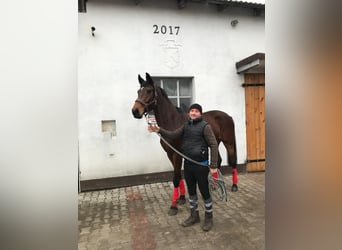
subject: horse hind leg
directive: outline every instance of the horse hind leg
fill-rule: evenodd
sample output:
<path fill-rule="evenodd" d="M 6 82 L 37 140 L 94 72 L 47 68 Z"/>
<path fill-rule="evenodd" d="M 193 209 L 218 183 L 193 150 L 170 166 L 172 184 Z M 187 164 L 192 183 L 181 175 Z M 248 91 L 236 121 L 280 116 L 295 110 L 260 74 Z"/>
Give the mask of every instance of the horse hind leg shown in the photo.
<path fill-rule="evenodd" d="M 219 152 L 218 153 L 218 157 L 217 168 L 220 169 L 221 167 L 222 159 Z"/>
<path fill-rule="evenodd" d="M 238 178 L 236 164 L 237 166 L 237 160 L 236 149 L 235 144 L 231 144 L 225 143 L 224 144 L 228 152 L 228 162 L 230 167 L 231 165 L 232 169 L 232 183 L 231 191 L 234 192 L 238 191 Z"/>

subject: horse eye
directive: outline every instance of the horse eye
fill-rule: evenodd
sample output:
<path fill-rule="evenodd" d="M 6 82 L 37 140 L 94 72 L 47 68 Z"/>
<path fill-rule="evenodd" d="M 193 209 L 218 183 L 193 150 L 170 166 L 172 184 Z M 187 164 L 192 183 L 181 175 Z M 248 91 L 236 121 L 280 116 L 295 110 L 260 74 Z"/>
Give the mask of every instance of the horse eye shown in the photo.
<path fill-rule="evenodd" d="M 153 90 L 149 89 L 147 91 L 148 94 L 152 93 L 152 91 Z"/>

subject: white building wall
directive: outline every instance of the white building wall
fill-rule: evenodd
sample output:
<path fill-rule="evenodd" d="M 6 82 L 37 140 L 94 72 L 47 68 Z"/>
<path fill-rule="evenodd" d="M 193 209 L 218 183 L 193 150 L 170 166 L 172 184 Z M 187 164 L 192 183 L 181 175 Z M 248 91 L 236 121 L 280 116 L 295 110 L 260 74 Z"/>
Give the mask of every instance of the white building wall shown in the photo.
<path fill-rule="evenodd" d="M 219 13 L 214 7 L 197 3 L 188 3 L 185 9 L 180 10 L 176 9 L 176 1 L 143 1 L 138 5 L 134 5 L 134 1 L 88 0 L 87 5 L 87 13 L 79 13 L 79 145 L 81 180 L 123 176 L 172 170 L 172 166 L 160 145 L 158 136 L 147 131 L 146 121 L 134 119 L 131 111 L 139 86 L 137 75 L 141 74 L 145 78 L 145 72 L 149 72 L 152 76 L 194 76 L 194 100 L 202 105 L 204 110 L 218 109 L 226 112 L 234 118 L 237 143 L 238 163 L 244 163 L 246 158 L 246 139 L 244 90 L 241 86 L 244 76 L 236 74 L 235 63 L 240 60 L 257 52 L 265 52 L 264 18 L 253 16 L 250 9 L 228 9 Z M 101 120 L 116 120 L 116 134 L 113 138 L 102 132 Z M 173 34 L 154 34 L 154 25 L 173 26 Z M 166 52 L 166 47 L 171 45 L 178 50 L 178 63 L 170 59 Z M 220 150 L 223 160 L 223 164 L 227 164 L 226 154 L 222 144 Z M 240 21 L 235 28 L 229 25 L 234 18 Z M 95 36 L 91 35 L 91 26 L 96 27 Z M 180 26 L 177 36 L 175 26 Z"/>

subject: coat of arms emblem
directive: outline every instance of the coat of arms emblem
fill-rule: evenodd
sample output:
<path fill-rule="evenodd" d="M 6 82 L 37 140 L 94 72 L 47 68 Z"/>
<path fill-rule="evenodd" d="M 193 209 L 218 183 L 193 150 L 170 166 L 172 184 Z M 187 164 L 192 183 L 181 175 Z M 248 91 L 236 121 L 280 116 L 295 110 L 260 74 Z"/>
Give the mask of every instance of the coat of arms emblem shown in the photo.
<path fill-rule="evenodd" d="M 176 43 L 176 41 L 174 40 L 167 40 L 164 44 L 160 45 L 163 47 L 163 61 L 166 66 L 172 69 L 180 65 L 180 53 L 179 48 L 181 45 Z"/>

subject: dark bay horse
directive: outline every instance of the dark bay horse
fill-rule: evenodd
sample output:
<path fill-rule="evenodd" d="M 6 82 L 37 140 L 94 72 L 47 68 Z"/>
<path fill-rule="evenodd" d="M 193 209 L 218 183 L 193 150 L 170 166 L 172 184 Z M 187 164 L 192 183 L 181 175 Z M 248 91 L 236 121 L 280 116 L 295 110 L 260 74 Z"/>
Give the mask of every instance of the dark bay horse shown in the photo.
<path fill-rule="evenodd" d="M 140 84 L 140 88 L 138 91 L 138 98 L 136 99 L 132 108 L 132 113 L 135 118 L 140 119 L 149 112 L 153 110 L 154 111 L 156 120 L 159 126 L 172 131 L 176 129 L 186 122 L 188 115 L 179 111 L 172 103 L 163 89 L 155 85 L 150 75 L 146 72 L 146 81 L 138 74 L 138 79 Z M 232 177 L 233 183 L 231 189 L 232 193 L 238 190 L 237 184 L 238 180 L 236 166 L 237 158 L 236 151 L 235 132 L 233 119 L 227 114 L 221 111 L 215 110 L 203 113 L 203 119 L 210 124 L 216 137 L 218 144 L 222 141 L 228 153 L 228 160 L 229 164 L 232 168 Z M 173 215 L 177 214 L 177 203 L 184 204 L 185 202 L 185 193 L 184 182 L 181 175 L 182 161 L 182 157 L 168 146 L 161 140 L 161 144 L 174 168 L 173 182 L 174 186 L 174 191 L 172 200 L 172 204 L 168 213 L 169 215 Z M 172 141 L 168 141 L 173 147 L 180 151 L 182 139 Z M 222 160 L 219 154 L 218 161 L 219 168 Z"/>

